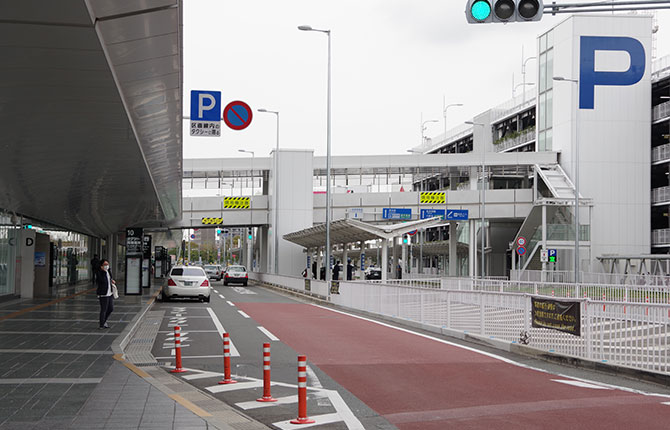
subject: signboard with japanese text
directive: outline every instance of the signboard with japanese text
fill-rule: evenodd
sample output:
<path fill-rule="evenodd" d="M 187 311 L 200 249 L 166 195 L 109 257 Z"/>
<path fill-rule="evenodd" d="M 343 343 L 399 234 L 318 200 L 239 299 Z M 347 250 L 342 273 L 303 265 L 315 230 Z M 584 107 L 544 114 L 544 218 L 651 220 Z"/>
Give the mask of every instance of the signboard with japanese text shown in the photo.
<path fill-rule="evenodd" d="M 545 328 L 565 332 L 577 336 L 581 336 L 581 304 L 577 301 L 567 301 L 552 299 L 544 299 L 531 297 L 532 327 L 539 328 Z"/>

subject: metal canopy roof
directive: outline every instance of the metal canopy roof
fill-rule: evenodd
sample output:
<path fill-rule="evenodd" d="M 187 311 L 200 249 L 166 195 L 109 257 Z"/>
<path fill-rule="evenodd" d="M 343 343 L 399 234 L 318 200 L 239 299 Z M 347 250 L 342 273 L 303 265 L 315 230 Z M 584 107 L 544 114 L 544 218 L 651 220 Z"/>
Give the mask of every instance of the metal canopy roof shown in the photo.
<path fill-rule="evenodd" d="M 178 217 L 181 213 L 182 139 L 180 0 L 115 1 L 111 0 L 33 0 L 4 2 L 0 6 L 0 142 L 0 208 L 76 231 L 102 236 L 118 231 L 129 225 L 148 226 Z"/>
<path fill-rule="evenodd" d="M 335 221 L 331 223 L 331 243 L 336 244 L 349 243 L 379 239 L 389 239 L 400 236 L 414 230 L 424 228 L 432 227 L 442 222 L 441 217 L 430 218 L 430 219 L 386 225 L 375 225 L 352 219 L 344 219 Z M 315 248 L 325 246 L 326 238 L 326 224 L 321 224 L 316 226 L 284 235 L 283 238 L 286 240 L 307 248 Z"/>

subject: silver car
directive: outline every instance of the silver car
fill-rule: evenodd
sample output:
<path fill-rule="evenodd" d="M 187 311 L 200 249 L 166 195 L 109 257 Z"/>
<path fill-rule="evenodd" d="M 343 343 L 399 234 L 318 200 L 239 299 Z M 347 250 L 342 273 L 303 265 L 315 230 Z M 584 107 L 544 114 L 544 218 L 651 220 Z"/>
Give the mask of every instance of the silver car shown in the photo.
<path fill-rule="evenodd" d="M 225 272 L 224 277 L 224 287 L 231 283 L 241 283 L 246 287 L 248 283 L 248 274 L 245 266 L 238 265 L 234 265 L 228 267 Z"/>
<path fill-rule="evenodd" d="M 167 279 L 167 283 L 163 288 L 161 298 L 165 301 L 175 298 L 195 298 L 205 302 L 210 302 L 210 283 L 205 272 L 201 267 L 186 266 L 173 267 Z"/>
<path fill-rule="evenodd" d="M 212 279 L 219 281 L 223 278 L 223 270 L 221 266 L 219 265 L 205 265 L 204 268 L 209 278 Z"/>

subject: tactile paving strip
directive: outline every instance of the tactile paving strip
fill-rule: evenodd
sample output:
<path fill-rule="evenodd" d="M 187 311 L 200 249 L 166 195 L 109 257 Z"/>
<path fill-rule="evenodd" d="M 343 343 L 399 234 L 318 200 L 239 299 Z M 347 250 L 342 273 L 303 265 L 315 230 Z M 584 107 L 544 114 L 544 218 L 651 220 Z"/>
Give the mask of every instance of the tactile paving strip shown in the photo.
<path fill-rule="evenodd" d="M 127 360 L 138 367 L 158 366 L 159 364 L 150 352 L 154 341 L 158 333 L 165 311 L 149 311 L 145 316 L 143 321 L 134 334 L 132 339 L 127 346 L 124 352 Z"/>

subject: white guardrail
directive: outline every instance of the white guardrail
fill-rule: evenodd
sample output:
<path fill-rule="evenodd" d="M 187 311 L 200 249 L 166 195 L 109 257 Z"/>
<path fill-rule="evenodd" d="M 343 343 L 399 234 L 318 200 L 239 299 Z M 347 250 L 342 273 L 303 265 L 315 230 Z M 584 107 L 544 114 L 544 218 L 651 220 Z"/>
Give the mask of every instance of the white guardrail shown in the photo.
<path fill-rule="evenodd" d="M 250 278 L 294 291 L 327 299 L 334 304 L 358 310 L 406 320 L 437 329 L 449 329 L 517 344 L 523 332 L 530 335 L 528 345 L 539 350 L 661 373 L 670 373 L 670 305 L 668 301 L 668 289 L 664 287 L 641 289 L 635 286 L 615 285 L 609 286 L 527 283 L 464 279 L 435 279 L 433 283 L 420 286 L 399 285 L 404 280 L 388 281 L 391 283 L 350 282 L 340 281 L 337 293 L 329 294 L 325 281 L 309 280 L 309 291 L 305 279 L 250 272 Z M 581 306 L 581 337 L 557 331 L 531 327 L 531 295 L 552 296 L 571 297 Z"/>

